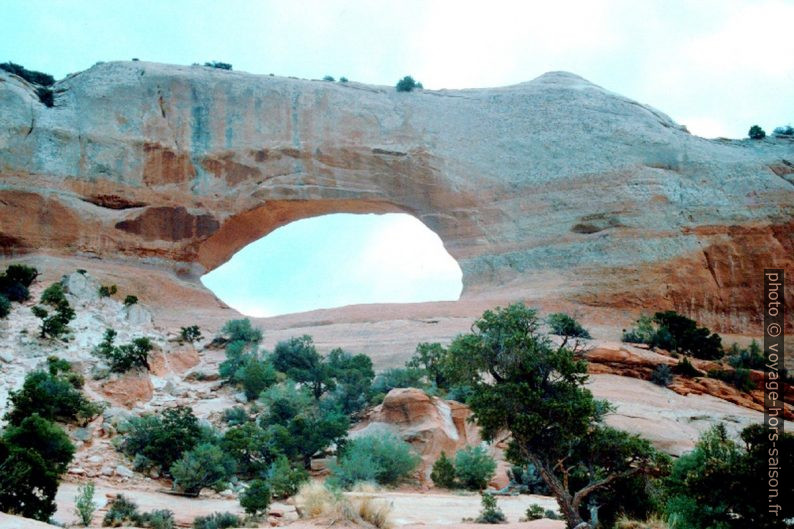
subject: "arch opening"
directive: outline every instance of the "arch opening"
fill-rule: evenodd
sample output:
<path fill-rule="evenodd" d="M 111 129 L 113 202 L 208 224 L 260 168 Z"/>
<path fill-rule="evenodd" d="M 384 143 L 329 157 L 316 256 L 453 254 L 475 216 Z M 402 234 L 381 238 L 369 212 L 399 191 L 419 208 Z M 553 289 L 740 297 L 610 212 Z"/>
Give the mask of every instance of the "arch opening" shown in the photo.
<path fill-rule="evenodd" d="M 447 252 L 440 237 L 415 217 L 404 213 L 368 214 L 335 213 L 297 220 L 280 227 L 236 252 L 230 259 L 201 278 L 202 283 L 226 304 L 247 316 L 264 317 L 357 304 L 380 303 L 409 303 L 459 300 L 462 290 L 462 271 L 456 260 Z"/>

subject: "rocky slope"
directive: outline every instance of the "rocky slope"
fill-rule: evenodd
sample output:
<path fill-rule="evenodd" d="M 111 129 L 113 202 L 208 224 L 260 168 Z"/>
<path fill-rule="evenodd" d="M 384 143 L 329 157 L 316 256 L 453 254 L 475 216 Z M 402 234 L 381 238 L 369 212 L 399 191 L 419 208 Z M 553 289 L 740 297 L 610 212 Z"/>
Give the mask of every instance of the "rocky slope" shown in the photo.
<path fill-rule="evenodd" d="M 575 310 L 605 338 L 612 338 L 642 310 L 675 308 L 722 332 L 760 335 L 761 269 L 776 266 L 794 274 L 794 142 L 784 139 L 713 141 L 695 137 L 660 112 L 603 89 L 569 73 L 553 72 L 523 84 L 503 88 L 396 93 L 393 88 L 269 77 L 198 67 L 182 67 L 140 62 L 103 63 L 55 84 L 55 107 L 40 105 L 31 87 L 21 79 L 0 71 L 0 245 L 5 256 L 31 254 L 52 264 L 55 275 L 66 272 L 80 258 L 101 259 L 100 268 L 130 289 L 151 279 L 149 304 L 164 322 L 190 304 L 201 322 L 215 326 L 230 315 L 200 284 L 197 277 L 227 260 L 236 250 L 291 220 L 333 212 L 409 212 L 436 231 L 464 270 L 464 291 L 460 302 L 395 307 L 355 307 L 271 320 L 267 326 L 276 330 L 296 327 L 327 340 L 361 351 L 363 342 L 383 349 L 383 355 L 404 356 L 427 334 L 442 339 L 466 329 L 482 309 L 521 298 L 541 307 Z"/>

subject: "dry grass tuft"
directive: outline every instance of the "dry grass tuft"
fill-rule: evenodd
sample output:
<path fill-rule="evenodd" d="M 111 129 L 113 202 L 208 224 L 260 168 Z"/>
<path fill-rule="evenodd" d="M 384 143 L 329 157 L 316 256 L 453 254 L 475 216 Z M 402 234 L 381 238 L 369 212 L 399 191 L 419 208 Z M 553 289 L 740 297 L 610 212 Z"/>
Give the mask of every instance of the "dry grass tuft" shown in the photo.
<path fill-rule="evenodd" d="M 348 497 L 341 493 L 332 492 L 319 482 L 311 482 L 304 485 L 295 497 L 295 506 L 301 518 L 330 518 L 333 522 L 346 521 L 379 529 L 391 529 L 392 525 L 390 518 L 392 507 L 386 500 L 376 498 L 372 495 L 378 490 L 368 485 L 357 486 L 353 496 Z"/>
<path fill-rule="evenodd" d="M 645 521 L 632 520 L 622 515 L 615 523 L 615 529 L 669 529 L 669 527 L 664 520 L 656 516 L 652 517 Z"/>

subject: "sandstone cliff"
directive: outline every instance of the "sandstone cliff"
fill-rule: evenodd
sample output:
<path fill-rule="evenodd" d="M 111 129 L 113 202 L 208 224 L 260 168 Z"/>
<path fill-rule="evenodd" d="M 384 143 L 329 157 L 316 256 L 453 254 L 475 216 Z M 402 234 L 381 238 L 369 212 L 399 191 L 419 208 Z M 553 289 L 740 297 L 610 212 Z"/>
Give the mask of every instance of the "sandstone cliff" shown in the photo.
<path fill-rule="evenodd" d="M 392 87 L 328 83 L 141 62 L 104 63 L 56 83 L 54 108 L 40 104 L 30 86 L 18 77 L 0 71 L 0 249 L 7 256 L 48 254 L 53 276 L 65 272 L 75 258 L 102 258 L 94 267 L 127 281 L 155 281 L 148 303 L 161 312 L 181 312 L 187 300 L 212 323 L 233 316 L 204 291 L 197 277 L 227 260 L 236 250 L 292 220 L 333 212 L 408 212 L 438 233 L 463 270 L 464 290 L 461 302 L 393 308 L 392 320 L 449 322 L 448 328 L 427 330 L 424 322 L 398 332 L 412 339 L 390 345 L 392 354 L 402 355 L 426 333 L 438 339 L 460 332 L 485 308 L 522 298 L 538 305 L 582 310 L 585 321 L 619 332 L 640 310 L 677 309 L 724 333 L 760 334 L 761 269 L 776 266 L 794 275 L 794 141 L 778 138 L 756 141 L 708 140 L 693 136 L 660 112 L 603 89 L 569 73 L 553 72 L 523 84 L 503 88 L 396 93 Z M 272 321 L 272 327 L 311 329 L 324 322 L 376 322 L 390 315 L 356 308 Z M 389 329 L 366 328 L 367 341 L 388 340 Z M 354 340 L 356 335 L 347 328 L 338 334 Z"/>

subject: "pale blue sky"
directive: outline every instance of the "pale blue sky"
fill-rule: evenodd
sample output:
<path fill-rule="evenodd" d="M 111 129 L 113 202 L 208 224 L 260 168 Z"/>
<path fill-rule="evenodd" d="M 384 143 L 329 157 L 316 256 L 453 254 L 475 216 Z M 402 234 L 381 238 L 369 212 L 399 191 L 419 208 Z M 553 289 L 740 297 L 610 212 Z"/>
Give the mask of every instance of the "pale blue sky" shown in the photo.
<path fill-rule="evenodd" d="M 532 1 L 402 0 L 398 2 L 351 0 L 278 1 L 138 0 L 0 0 L 0 61 L 9 60 L 58 77 L 88 68 L 98 61 L 137 59 L 179 64 L 217 60 L 233 63 L 235 71 L 315 78 L 330 75 L 373 84 L 393 85 L 400 77 L 410 73 L 429 89 L 500 86 L 526 81 L 552 70 L 568 70 L 608 89 L 660 109 L 694 133 L 707 137 L 745 137 L 750 125 L 758 123 L 769 132 L 776 126 L 794 123 L 794 0 L 640 0 Z M 341 217 L 322 228 L 313 219 L 282 229 L 295 231 L 281 250 L 247 249 L 251 277 L 235 259 L 206 280 L 210 285 L 226 272 L 225 291 L 216 291 L 225 301 L 252 314 L 267 314 L 366 301 L 388 301 L 385 286 L 399 281 L 384 275 L 389 266 L 357 267 L 355 281 L 333 276 L 327 263 L 336 262 L 348 270 L 380 248 L 391 248 L 387 237 L 416 242 L 422 227 L 389 215 L 364 229 L 351 217 Z M 444 264 L 445 253 L 424 260 L 434 279 L 415 279 L 414 288 L 400 287 L 396 292 L 440 295 L 430 288 L 451 277 Z M 331 243 L 329 236 L 344 233 L 365 245 Z M 251 284 L 271 284 L 277 294 L 266 295 Z"/>

